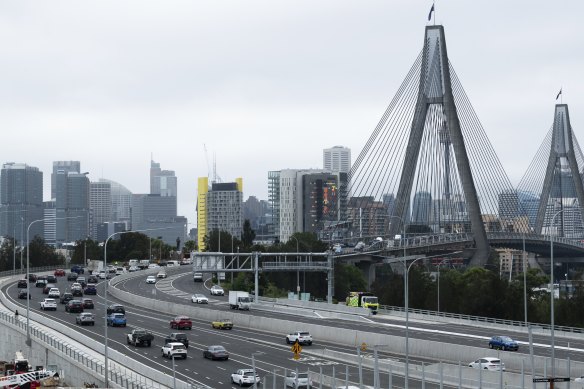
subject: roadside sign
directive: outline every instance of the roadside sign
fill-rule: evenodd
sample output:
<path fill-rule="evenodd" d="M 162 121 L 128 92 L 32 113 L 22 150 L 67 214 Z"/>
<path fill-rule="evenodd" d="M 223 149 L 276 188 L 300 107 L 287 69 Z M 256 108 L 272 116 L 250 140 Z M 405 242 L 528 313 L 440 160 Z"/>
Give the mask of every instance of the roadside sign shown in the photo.
<path fill-rule="evenodd" d="M 293 357 L 294 360 L 296 360 L 300 359 L 300 355 L 297 353 L 295 353 Z"/>
<path fill-rule="evenodd" d="M 301 350 L 302 352 L 302 347 L 300 345 L 298 341 L 296 341 L 291 348 L 291 351 L 295 354 L 300 354 Z"/>
<path fill-rule="evenodd" d="M 360 351 L 364 351 L 363 352 L 367 350 L 367 345 L 364 341 L 361 345 L 360 349 L 362 350 Z"/>

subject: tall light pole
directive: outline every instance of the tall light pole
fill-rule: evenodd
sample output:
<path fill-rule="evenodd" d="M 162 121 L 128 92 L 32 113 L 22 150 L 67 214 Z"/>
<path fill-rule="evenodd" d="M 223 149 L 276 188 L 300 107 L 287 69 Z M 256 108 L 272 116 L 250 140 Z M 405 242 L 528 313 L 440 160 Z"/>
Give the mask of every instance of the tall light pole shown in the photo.
<path fill-rule="evenodd" d="M 402 235 L 401 240 L 403 243 L 403 256 L 404 276 L 404 307 L 406 311 L 406 323 L 408 316 L 407 299 L 408 291 L 407 268 L 406 259 L 406 251 L 405 228 L 405 220 L 398 216 L 390 216 L 390 220 L 394 218 L 400 220 L 402 225 Z M 405 372 L 405 383 L 404 388 L 408 389 L 409 383 L 409 358 L 408 347 L 409 345 L 407 335 L 406 338 L 406 343 L 405 345 L 406 349 Z M 407 326 L 406 328 L 406 335 L 407 333 Z"/>
<path fill-rule="evenodd" d="M 524 232 L 522 238 L 523 250 L 523 270 L 524 292 L 524 314 L 525 328 L 528 328 L 527 305 L 527 297 L 526 278 L 527 266 L 526 259 L 525 238 L 525 234 Z"/>
<path fill-rule="evenodd" d="M 253 379 L 253 388 L 256 389 L 257 389 L 256 371 L 255 364 L 255 355 L 261 355 L 265 353 L 263 352 L 253 352 L 251 356 L 252 361 Z"/>
<path fill-rule="evenodd" d="M 550 279 L 551 291 L 550 295 L 551 303 L 550 301 L 551 321 L 550 325 L 551 343 L 551 361 L 552 377 L 555 377 L 555 347 L 554 328 L 555 324 L 554 311 L 554 302 L 555 298 L 554 283 L 554 269 L 553 246 L 553 237 L 551 233 L 551 227 L 553 227 L 555 218 L 560 214 L 569 209 L 567 208 L 559 211 L 554 214 L 551 219 L 550 228 Z"/>
<path fill-rule="evenodd" d="M 108 298 L 107 294 L 108 288 L 109 283 L 106 276 L 104 291 L 104 305 L 106 309 L 106 313 L 104 317 L 104 334 L 105 340 L 104 345 L 105 349 L 104 354 L 104 376 L 105 388 L 109 387 L 109 377 L 108 364 L 109 360 L 108 355 L 108 335 L 107 314 Z M 147 231 L 162 230 L 171 228 L 173 227 L 166 227 L 160 228 L 138 230 L 124 231 L 116 232 L 110 235 L 106 240 L 104 244 L 104 269 L 107 269 L 107 244 L 111 238 L 116 235 L 120 235 L 128 233 L 143 232 Z"/>
<path fill-rule="evenodd" d="M 298 267 L 297 269 L 297 286 L 298 300 L 300 300 L 300 286 L 299 273 L 299 269 Z M 298 256 L 299 250 L 299 242 L 297 238 L 293 235 L 289 238 L 296 240 L 296 243 L 297 250 L 296 252 Z M 299 268 L 299 266 L 299 261 L 297 264 Z"/>
<path fill-rule="evenodd" d="M 405 384 L 405 388 L 409 387 L 408 386 L 409 370 L 408 372 L 409 352 L 409 291 L 406 287 L 405 305 L 406 317 L 406 347 L 405 345 L 406 351 L 406 361 Z M 406 285 L 408 285 L 409 271 L 414 263 L 422 259 L 428 259 L 432 258 L 443 255 L 433 255 L 435 256 L 420 257 L 413 260 L 405 269 L 405 275 Z M 452 255 L 460 253 L 462 251 L 456 251 L 447 255 Z M 404 265 L 405 267 L 405 260 Z"/>

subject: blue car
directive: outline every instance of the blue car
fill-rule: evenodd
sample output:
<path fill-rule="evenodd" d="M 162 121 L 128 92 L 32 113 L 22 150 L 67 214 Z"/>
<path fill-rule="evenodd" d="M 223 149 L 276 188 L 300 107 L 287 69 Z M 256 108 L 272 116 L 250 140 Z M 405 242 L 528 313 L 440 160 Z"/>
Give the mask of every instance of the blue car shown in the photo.
<path fill-rule="evenodd" d="M 506 350 L 513 351 L 518 351 L 518 343 L 509 337 L 507 336 L 495 336 L 490 339 L 489 344 L 489 348 L 494 349 L 498 349 L 508 351 Z"/>
<path fill-rule="evenodd" d="M 111 313 L 107 318 L 107 325 L 110 326 L 120 326 L 125 327 L 126 325 L 126 318 L 124 314 L 118 313 Z"/>

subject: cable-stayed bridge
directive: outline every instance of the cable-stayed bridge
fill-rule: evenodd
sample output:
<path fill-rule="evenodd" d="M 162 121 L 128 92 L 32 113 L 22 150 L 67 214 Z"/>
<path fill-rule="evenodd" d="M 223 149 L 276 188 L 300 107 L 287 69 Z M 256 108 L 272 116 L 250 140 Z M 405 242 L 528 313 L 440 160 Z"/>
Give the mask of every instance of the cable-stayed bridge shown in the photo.
<path fill-rule="evenodd" d="M 557 245 L 556 256 L 584 257 L 584 225 L 581 212 L 584 196 L 582 181 L 584 158 L 571 129 L 567 104 L 556 104 L 553 125 L 518 188 L 514 188 L 496 154 L 448 57 L 443 25 L 426 26 L 423 48 L 354 164 L 348 176 L 346 187 L 324 218 L 322 238 L 332 241 L 368 242 L 367 252 L 397 256 L 404 247 L 412 254 L 452 248 L 463 248 L 472 265 L 486 265 L 491 247 L 522 248 L 524 240 L 527 251 L 543 254 L 549 253 L 550 240 Z"/>

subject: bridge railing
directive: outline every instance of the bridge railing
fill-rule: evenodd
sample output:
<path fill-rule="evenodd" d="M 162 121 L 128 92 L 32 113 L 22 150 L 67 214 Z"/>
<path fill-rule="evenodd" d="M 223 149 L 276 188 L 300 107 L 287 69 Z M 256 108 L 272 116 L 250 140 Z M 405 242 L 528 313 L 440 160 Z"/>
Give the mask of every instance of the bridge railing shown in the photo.
<path fill-rule="evenodd" d="M 525 321 L 519 321 L 469 315 L 434 311 L 419 309 L 415 309 L 409 308 L 409 314 L 418 314 L 430 317 L 437 317 L 478 322 L 479 323 L 486 323 L 509 326 L 521 327 L 525 328 Z M 381 305 L 380 304 L 379 311 L 383 313 L 390 314 L 393 312 L 402 312 L 405 314 L 405 307 Z M 580 334 L 584 333 L 584 328 L 563 326 L 554 325 L 554 329 L 557 331 L 561 331 L 569 333 L 576 333 Z M 550 324 L 536 323 L 528 323 L 533 328 L 537 328 L 545 330 L 551 329 Z"/>

